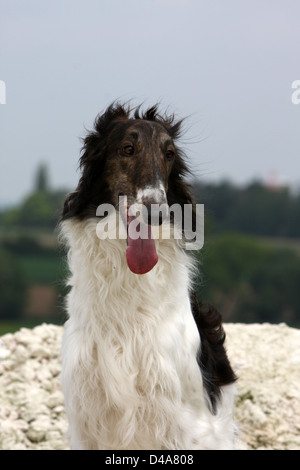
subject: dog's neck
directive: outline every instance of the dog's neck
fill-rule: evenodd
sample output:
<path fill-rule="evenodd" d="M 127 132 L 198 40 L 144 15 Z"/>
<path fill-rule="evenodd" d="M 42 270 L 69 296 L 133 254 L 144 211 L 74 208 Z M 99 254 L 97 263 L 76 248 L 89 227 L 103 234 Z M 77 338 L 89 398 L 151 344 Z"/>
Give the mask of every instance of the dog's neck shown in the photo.
<path fill-rule="evenodd" d="M 101 286 L 109 285 L 109 292 L 105 293 L 111 297 L 122 295 L 133 290 L 139 291 L 144 297 L 147 291 L 156 292 L 153 302 L 157 305 L 159 294 L 171 292 L 176 297 L 181 294 L 179 286 L 185 289 L 189 289 L 194 268 L 194 260 L 183 251 L 178 240 L 170 239 L 155 239 L 159 260 L 157 264 L 149 273 L 141 275 L 134 274 L 129 269 L 126 262 L 126 240 L 123 233 L 121 239 L 113 239 L 109 236 L 105 239 L 100 239 L 103 226 L 99 225 L 99 218 L 82 220 L 70 219 L 61 223 L 61 239 L 68 249 L 68 260 L 71 273 L 70 285 L 79 284 L 89 278 L 89 289 L 102 290 Z M 102 301 L 106 297 L 103 292 Z"/>

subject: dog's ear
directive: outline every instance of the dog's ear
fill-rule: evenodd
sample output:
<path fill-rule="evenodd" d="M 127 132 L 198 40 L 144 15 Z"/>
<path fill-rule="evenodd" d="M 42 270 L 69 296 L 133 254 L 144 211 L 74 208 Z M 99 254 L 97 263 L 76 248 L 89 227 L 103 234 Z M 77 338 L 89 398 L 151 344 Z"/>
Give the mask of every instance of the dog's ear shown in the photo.
<path fill-rule="evenodd" d="M 68 194 L 64 202 L 63 208 L 61 212 L 60 218 L 60 222 L 61 221 L 65 220 L 73 216 L 76 211 L 75 208 L 76 202 L 74 205 L 74 203 L 76 199 L 76 192 L 73 192 Z"/>
<path fill-rule="evenodd" d="M 117 102 L 112 102 L 103 113 L 98 115 L 95 120 L 94 124 L 94 128 L 97 133 L 99 137 L 107 136 L 109 133 L 111 128 L 115 122 L 115 121 L 126 120 L 129 118 L 130 112 L 130 106 L 123 105 Z"/>
<path fill-rule="evenodd" d="M 101 196 L 107 201 L 107 189 L 105 186 L 104 175 L 104 168 L 106 159 L 106 155 L 105 151 L 107 138 L 116 121 L 128 119 L 130 109 L 115 102 L 113 102 L 104 112 L 96 117 L 94 124 L 94 128 L 83 140 L 83 145 L 79 162 L 79 167 L 81 171 L 81 176 L 76 190 L 68 195 L 65 201 L 61 216 L 61 221 L 73 217 L 84 218 L 87 216 L 95 216 L 97 207 L 101 202 Z"/>
<path fill-rule="evenodd" d="M 178 204 L 181 206 L 182 214 L 184 214 L 184 205 L 187 204 L 192 206 L 192 216 L 191 227 L 193 232 L 197 231 L 196 230 L 196 208 L 194 200 L 192 194 L 192 189 L 190 185 L 186 182 L 185 177 L 189 172 L 189 170 L 181 153 L 180 150 L 177 150 L 175 160 L 169 178 L 168 185 L 167 198 L 169 206 L 171 206 L 174 204 Z M 184 217 L 182 217 L 182 230 L 184 233 Z"/>
<path fill-rule="evenodd" d="M 79 161 L 79 167 L 81 171 L 81 176 L 76 190 L 68 195 L 65 200 L 61 216 L 61 221 L 72 217 L 84 218 L 87 215 L 91 215 L 91 208 L 95 206 L 96 201 L 94 201 L 95 181 L 96 178 L 100 178 L 103 171 L 104 161 L 105 159 L 103 149 L 103 140 L 97 132 L 90 132 L 83 141 L 82 154 Z M 97 184 L 98 189 L 101 187 L 101 183 Z"/>

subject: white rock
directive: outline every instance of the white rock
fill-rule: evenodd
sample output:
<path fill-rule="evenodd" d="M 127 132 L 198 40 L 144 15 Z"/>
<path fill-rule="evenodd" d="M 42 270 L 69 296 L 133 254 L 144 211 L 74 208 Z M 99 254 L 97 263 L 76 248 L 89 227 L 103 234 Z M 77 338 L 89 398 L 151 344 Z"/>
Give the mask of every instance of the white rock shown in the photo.
<path fill-rule="evenodd" d="M 229 357 L 239 376 L 235 413 L 237 424 L 240 429 L 243 441 L 238 448 L 259 449 L 300 449 L 300 359 L 300 331 L 283 325 L 255 324 L 224 324 L 227 337 L 226 345 Z M 60 344 L 63 331 L 62 327 L 42 324 L 32 330 L 24 328 L 14 334 L 4 335 L 0 340 L 0 449 L 68 449 L 69 445 L 66 437 L 67 425 L 60 382 Z"/>
<path fill-rule="evenodd" d="M 27 431 L 26 434 L 27 437 L 31 442 L 36 443 L 43 441 L 46 437 L 46 433 L 48 432 L 51 427 L 51 423 L 49 417 L 48 417 L 44 415 L 40 416 L 35 420 L 31 422 Z"/>
<path fill-rule="evenodd" d="M 47 406 L 51 409 L 63 405 L 63 395 L 61 391 L 59 390 L 57 390 L 50 395 L 47 400 Z"/>
<path fill-rule="evenodd" d="M 10 356 L 11 352 L 10 350 L 6 348 L 3 342 L 4 341 L 0 341 L 0 361 L 7 359 Z"/>
<path fill-rule="evenodd" d="M 29 349 L 27 348 L 22 344 L 18 344 L 13 354 L 13 357 L 17 364 L 18 363 L 24 363 L 29 357 L 30 356 Z"/>

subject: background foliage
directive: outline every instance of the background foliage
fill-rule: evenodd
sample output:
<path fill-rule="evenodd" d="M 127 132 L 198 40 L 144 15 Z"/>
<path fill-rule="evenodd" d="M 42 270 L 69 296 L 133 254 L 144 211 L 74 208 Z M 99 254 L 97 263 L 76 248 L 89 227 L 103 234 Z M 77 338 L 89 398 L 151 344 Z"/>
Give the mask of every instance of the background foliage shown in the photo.
<path fill-rule="evenodd" d="M 248 322 L 285 322 L 292 326 L 300 326 L 300 194 L 295 194 L 287 187 L 270 188 L 257 181 L 242 188 L 225 181 L 215 184 L 193 181 L 193 190 L 196 201 L 205 205 L 205 241 L 203 249 L 197 253 L 200 273 L 196 282 L 197 293 L 203 298 L 215 304 L 222 313 L 225 321 Z M 63 302 L 66 292 L 64 282 L 67 272 L 63 254 L 57 244 L 55 230 L 59 213 L 67 190 L 51 190 L 48 179 L 47 168 L 42 164 L 37 171 L 33 190 L 18 206 L 4 209 L 0 212 L 0 321 L 12 328 L 11 321 L 32 322 L 50 321 L 61 324 L 65 321 Z"/>

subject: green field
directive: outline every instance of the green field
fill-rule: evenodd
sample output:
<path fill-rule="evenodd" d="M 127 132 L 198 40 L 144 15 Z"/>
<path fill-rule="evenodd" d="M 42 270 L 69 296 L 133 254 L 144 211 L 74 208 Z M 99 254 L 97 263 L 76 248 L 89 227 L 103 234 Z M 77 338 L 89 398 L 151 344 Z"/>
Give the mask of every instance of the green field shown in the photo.
<path fill-rule="evenodd" d="M 45 255 L 33 256 L 35 255 L 20 255 L 18 258 L 18 262 L 26 276 L 26 278 L 29 284 L 35 283 L 44 284 L 50 284 L 54 285 L 58 283 L 61 283 L 67 272 L 65 264 L 63 260 L 57 255 L 53 252 L 53 256 Z"/>
<path fill-rule="evenodd" d="M 28 328 L 31 329 L 40 324 L 41 322 L 37 320 L 30 320 L 22 319 L 24 320 L 19 319 L 21 320 L 12 321 L 6 320 L 8 321 L 0 321 L 0 336 L 2 336 L 6 334 L 7 333 L 13 333 L 19 330 L 24 327 L 24 328 Z"/>

